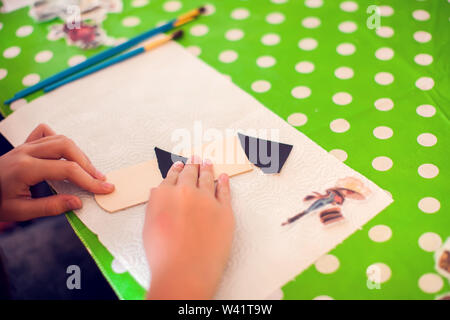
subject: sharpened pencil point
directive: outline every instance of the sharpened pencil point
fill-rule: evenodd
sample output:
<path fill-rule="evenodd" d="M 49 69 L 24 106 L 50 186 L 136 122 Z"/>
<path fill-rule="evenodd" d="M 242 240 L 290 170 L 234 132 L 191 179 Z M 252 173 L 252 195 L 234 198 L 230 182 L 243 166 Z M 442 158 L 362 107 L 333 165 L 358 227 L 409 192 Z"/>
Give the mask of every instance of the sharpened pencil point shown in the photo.
<path fill-rule="evenodd" d="M 206 12 L 206 8 L 203 6 L 198 9 L 201 14 L 205 13 Z"/>

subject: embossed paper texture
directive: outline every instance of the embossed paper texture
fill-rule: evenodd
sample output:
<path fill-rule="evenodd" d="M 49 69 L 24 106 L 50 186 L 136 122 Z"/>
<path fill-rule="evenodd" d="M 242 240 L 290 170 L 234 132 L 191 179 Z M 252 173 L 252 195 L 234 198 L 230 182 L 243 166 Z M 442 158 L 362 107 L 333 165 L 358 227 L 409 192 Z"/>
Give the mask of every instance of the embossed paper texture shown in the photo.
<path fill-rule="evenodd" d="M 262 105 L 252 97 L 234 85 L 225 77 L 186 51 L 174 42 L 75 82 L 39 98 L 15 112 L 0 124 L 0 131 L 15 146 L 21 144 L 34 127 L 43 122 L 49 124 L 56 132 L 69 136 L 85 151 L 96 167 L 105 172 L 136 164 L 155 157 L 153 149 L 157 146 L 165 150 L 172 150 L 174 143 L 170 138 L 174 129 L 185 128 L 192 131 L 195 122 L 200 121 L 204 129 L 279 129 L 278 141 L 293 145 L 293 149 L 280 174 L 266 176 L 258 168 L 231 179 L 232 201 L 236 222 L 231 256 L 216 297 L 226 299 L 264 299 L 348 237 L 393 201 L 386 192 L 329 154 L 311 140 Z M 65 182 L 51 182 L 58 193 L 75 193 L 82 198 L 84 206 L 75 213 L 144 288 L 148 288 L 151 276 L 145 256 L 142 239 L 145 204 L 137 206 L 112 214 L 105 211 L 96 204 L 93 195 Z M 337 206 L 344 217 L 340 222 L 324 225 L 319 217 L 322 208 L 312 211 L 291 224 L 280 226 L 290 217 L 307 209 L 312 204 L 303 199 L 315 191 L 325 196 L 326 191 L 349 179 L 361 183 L 367 192 L 361 200 L 349 199 Z"/>

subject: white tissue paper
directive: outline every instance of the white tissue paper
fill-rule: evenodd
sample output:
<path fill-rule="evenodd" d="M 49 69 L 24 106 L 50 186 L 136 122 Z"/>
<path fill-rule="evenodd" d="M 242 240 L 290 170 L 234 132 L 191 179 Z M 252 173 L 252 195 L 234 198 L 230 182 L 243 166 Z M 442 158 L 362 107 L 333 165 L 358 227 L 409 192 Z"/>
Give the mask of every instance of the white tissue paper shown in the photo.
<path fill-rule="evenodd" d="M 169 151 L 173 149 L 172 131 L 181 128 L 192 131 L 196 121 L 200 121 L 203 128 L 227 129 L 278 129 L 278 141 L 293 145 L 293 149 L 279 175 L 265 175 L 258 168 L 231 179 L 232 201 L 236 224 L 231 256 L 216 297 L 220 299 L 263 299 L 292 279 L 319 258 L 344 240 L 392 202 L 391 197 L 376 185 L 329 154 L 315 143 L 262 105 L 254 98 L 236 86 L 225 77 L 189 53 L 177 43 L 170 43 L 157 49 L 101 71 L 51 92 L 22 107 L 0 123 L 0 132 L 15 146 L 22 144 L 30 132 L 40 123 L 47 123 L 58 133 L 68 136 L 76 142 L 100 171 L 105 172 L 139 163 L 154 157 L 154 145 Z M 144 288 L 149 288 L 150 274 L 143 247 L 142 232 L 146 205 L 140 205 L 112 214 L 100 209 L 92 195 L 67 182 L 51 182 L 58 193 L 73 193 L 83 198 L 83 208 L 75 213 L 89 229 L 96 234 L 101 242 Z M 290 225 L 280 226 L 286 219 L 309 207 L 302 199 L 314 191 L 322 193 L 347 177 L 359 179 L 369 191 L 365 200 L 348 200 L 340 207 L 345 218 L 340 222 L 325 226 L 319 221 L 319 210 L 308 214 Z"/>

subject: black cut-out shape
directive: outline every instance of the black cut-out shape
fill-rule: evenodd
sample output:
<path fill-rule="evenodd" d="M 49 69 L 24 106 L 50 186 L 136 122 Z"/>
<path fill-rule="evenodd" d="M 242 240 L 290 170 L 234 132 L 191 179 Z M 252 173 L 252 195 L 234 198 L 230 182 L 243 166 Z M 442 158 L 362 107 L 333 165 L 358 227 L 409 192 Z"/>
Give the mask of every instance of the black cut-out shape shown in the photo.
<path fill-rule="evenodd" d="M 157 147 L 154 148 L 158 164 L 158 166 L 162 176 L 165 180 L 167 173 L 171 167 L 175 162 L 180 161 L 186 164 L 186 163 L 188 159 L 184 157 L 177 155 L 161 149 Z"/>
<path fill-rule="evenodd" d="M 238 136 L 242 147 L 249 161 L 262 170 L 264 173 L 269 174 L 279 173 L 287 159 L 293 147 L 292 145 L 262 139 L 244 135 L 238 132 Z"/>

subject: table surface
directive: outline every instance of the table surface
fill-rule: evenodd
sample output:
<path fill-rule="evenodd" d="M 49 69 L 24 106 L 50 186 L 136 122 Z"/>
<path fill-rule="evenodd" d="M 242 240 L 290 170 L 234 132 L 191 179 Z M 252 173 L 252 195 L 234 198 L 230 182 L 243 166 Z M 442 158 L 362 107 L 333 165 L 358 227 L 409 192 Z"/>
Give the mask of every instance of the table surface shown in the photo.
<path fill-rule="evenodd" d="M 365 1 L 295 0 L 209 1 L 209 15 L 183 27 L 187 34 L 179 43 L 220 72 L 324 148 L 392 194 L 394 203 L 323 258 L 274 293 L 273 298 L 296 299 L 330 298 L 339 299 L 432 299 L 450 291 L 449 280 L 439 275 L 435 269 L 434 253 L 450 235 L 449 192 L 449 105 L 450 3 L 446 0 L 410 1 Z M 5 100 L 37 79 L 42 79 L 104 49 L 84 51 L 61 40 L 48 39 L 48 29 L 54 22 L 37 24 L 29 17 L 27 8 L 0 16 L 0 101 Z M 103 25 L 109 35 L 118 38 L 129 38 L 204 3 L 198 0 L 168 1 L 124 0 L 123 13 L 109 14 Z M 67 218 L 120 298 L 141 299 L 145 292 L 125 270 L 121 270 L 111 255 L 73 213 L 68 213 Z M 377 21 L 367 10 L 370 4 L 379 4 L 381 28 L 369 29 L 367 22 Z M 0 110 L 6 116 L 41 94 L 37 93 L 9 106 L 1 105 Z M 380 271 L 379 286 L 368 284 L 367 269 Z"/>

